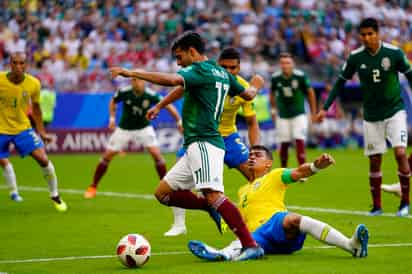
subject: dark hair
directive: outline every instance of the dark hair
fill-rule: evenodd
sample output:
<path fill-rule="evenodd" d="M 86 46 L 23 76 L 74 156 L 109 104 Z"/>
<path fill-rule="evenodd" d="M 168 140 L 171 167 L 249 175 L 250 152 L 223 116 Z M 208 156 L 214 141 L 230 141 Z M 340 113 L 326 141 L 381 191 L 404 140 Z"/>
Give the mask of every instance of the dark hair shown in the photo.
<path fill-rule="evenodd" d="M 253 145 L 250 149 L 250 151 L 255 150 L 264 151 L 266 155 L 267 158 L 271 160 L 273 160 L 273 156 L 271 151 L 270 150 L 270 149 L 265 146 L 261 145 Z"/>
<path fill-rule="evenodd" d="M 358 27 L 358 31 L 359 33 L 361 29 L 368 28 L 372 28 L 375 32 L 379 32 L 379 26 L 378 21 L 374 18 L 369 17 L 362 20 Z"/>
<path fill-rule="evenodd" d="M 234 59 L 240 61 L 240 53 L 236 48 L 232 47 L 228 47 L 228 48 L 223 49 L 221 53 L 220 52 L 219 60 Z"/>
<path fill-rule="evenodd" d="M 176 49 L 186 50 L 185 51 L 192 47 L 193 48 L 200 54 L 203 54 L 205 51 L 205 46 L 204 42 L 202 38 L 197 32 L 191 31 L 186 31 L 175 39 L 172 44 L 172 45 L 171 49 L 173 53 Z"/>
<path fill-rule="evenodd" d="M 279 58 L 293 58 L 292 54 L 288 52 L 281 52 L 279 56 Z"/>

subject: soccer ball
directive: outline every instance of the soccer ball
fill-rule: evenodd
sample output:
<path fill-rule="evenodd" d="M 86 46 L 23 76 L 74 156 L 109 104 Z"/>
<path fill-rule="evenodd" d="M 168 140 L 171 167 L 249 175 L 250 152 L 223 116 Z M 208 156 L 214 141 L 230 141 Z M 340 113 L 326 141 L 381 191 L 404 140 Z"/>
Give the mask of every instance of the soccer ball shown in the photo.
<path fill-rule="evenodd" d="M 148 241 L 142 236 L 138 234 L 128 234 L 122 238 L 119 242 L 117 246 L 117 253 L 118 257 L 122 264 L 130 268 L 134 268 L 143 266 L 149 259 L 151 252 L 151 247 Z"/>

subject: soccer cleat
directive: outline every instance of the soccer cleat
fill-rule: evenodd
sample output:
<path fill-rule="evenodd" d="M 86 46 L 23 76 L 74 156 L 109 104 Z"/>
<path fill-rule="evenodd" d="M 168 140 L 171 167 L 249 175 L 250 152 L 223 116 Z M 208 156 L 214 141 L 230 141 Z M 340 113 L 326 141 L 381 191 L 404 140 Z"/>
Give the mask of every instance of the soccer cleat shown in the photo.
<path fill-rule="evenodd" d="M 10 199 L 16 202 L 22 202 L 23 200 L 23 198 L 16 192 L 14 192 L 10 194 Z"/>
<path fill-rule="evenodd" d="M 179 225 L 173 225 L 170 230 L 164 233 L 164 236 L 169 237 L 177 236 L 188 233 L 187 232 L 187 230 L 185 226 Z"/>
<path fill-rule="evenodd" d="M 84 194 L 84 198 L 89 199 L 91 199 L 95 197 L 96 195 L 97 188 L 94 186 L 89 186 Z"/>
<path fill-rule="evenodd" d="M 192 254 L 201 259 L 207 260 L 210 261 L 225 261 L 229 260 L 223 253 L 213 248 L 208 246 L 202 242 L 200 241 L 189 241 L 188 246 L 189 250 L 193 253 Z"/>
<path fill-rule="evenodd" d="M 52 200 L 55 208 L 56 208 L 57 211 L 62 212 L 66 212 L 68 208 L 67 204 L 61 199 L 60 198 L 60 202 L 58 202 L 54 200 Z"/>
<path fill-rule="evenodd" d="M 309 177 L 304 177 L 306 178 L 302 178 L 298 180 L 300 183 L 304 183 L 307 182 L 308 178 Z"/>
<path fill-rule="evenodd" d="M 219 232 L 222 234 L 223 234 L 222 227 L 222 218 L 221 216 L 214 208 L 210 207 L 207 210 L 208 213 L 215 223 L 217 227 Z"/>
<path fill-rule="evenodd" d="M 371 216 L 378 216 L 383 214 L 383 212 L 382 208 L 373 207 L 370 211 L 368 215 Z"/>
<path fill-rule="evenodd" d="M 356 257 L 367 257 L 368 255 L 368 245 L 369 235 L 367 227 L 363 224 L 359 224 L 356 229 L 354 235 L 353 235 L 351 240 L 354 247 L 353 252 L 353 256 Z"/>
<path fill-rule="evenodd" d="M 392 184 L 383 184 L 381 185 L 381 189 L 385 192 L 392 193 L 397 196 L 400 197 L 401 197 L 401 187 L 399 181 L 398 183 Z"/>
<path fill-rule="evenodd" d="M 233 261 L 244 261 L 248 260 L 257 259 L 263 258 L 264 254 L 264 249 L 259 246 L 255 246 L 257 247 L 251 247 L 243 249 L 240 255 L 234 258 Z"/>
<path fill-rule="evenodd" d="M 398 212 L 397 210 L 396 216 L 401 217 L 405 217 L 409 215 L 409 204 L 401 204 L 399 207 Z"/>

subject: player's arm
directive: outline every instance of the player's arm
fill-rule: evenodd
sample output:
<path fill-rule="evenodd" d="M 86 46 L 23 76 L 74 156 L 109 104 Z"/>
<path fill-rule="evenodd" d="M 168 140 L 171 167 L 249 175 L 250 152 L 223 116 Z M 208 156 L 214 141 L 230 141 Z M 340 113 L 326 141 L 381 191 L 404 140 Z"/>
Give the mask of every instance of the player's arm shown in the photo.
<path fill-rule="evenodd" d="M 245 116 L 246 123 L 248 128 L 248 134 L 249 142 L 251 146 L 256 145 L 260 143 L 260 130 L 259 125 L 257 121 L 256 114 L 255 115 L 247 116 Z"/>
<path fill-rule="evenodd" d="M 51 141 L 51 139 L 47 134 L 44 127 L 41 109 L 39 102 L 32 102 L 32 117 L 34 121 L 36 130 L 42 139 L 47 143 L 50 141 Z"/>
<path fill-rule="evenodd" d="M 316 99 L 316 94 L 313 88 L 311 87 L 307 89 L 307 96 L 310 108 L 311 114 L 311 118 L 312 122 L 315 122 L 316 120 L 316 110 L 317 112 L 316 104 L 317 106 Z"/>
<path fill-rule="evenodd" d="M 131 70 L 126 69 L 119 67 L 111 67 L 109 70 L 111 74 L 112 78 L 114 78 L 120 75 L 127 78 L 137 78 L 156 84 L 164 86 L 175 86 L 184 85 L 184 80 L 182 76 L 178 74 L 174 73 L 149 72 L 141 69 Z"/>
<path fill-rule="evenodd" d="M 409 61 L 405 55 L 400 49 L 399 52 L 399 57 L 398 66 L 398 70 L 404 74 L 408 81 L 409 86 L 412 90 L 412 68 L 409 62 Z"/>
<path fill-rule="evenodd" d="M 178 86 L 174 88 L 162 99 L 162 100 L 146 112 L 146 117 L 148 120 L 152 120 L 156 118 L 161 109 L 164 108 L 182 97 L 184 93 L 184 89 L 182 86 Z"/>
<path fill-rule="evenodd" d="M 343 91 L 344 89 L 345 84 L 348 79 L 351 79 L 356 71 L 356 67 L 354 63 L 352 55 L 350 55 L 347 61 L 346 61 L 342 67 L 341 72 L 334 84 L 334 85 L 326 101 L 323 106 L 322 110 L 319 111 L 316 118 L 317 121 L 322 121 L 326 115 L 327 111 L 334 101 L 339 93 Z"/>
<path fill-rule="evenodd" d="M 235 81 L 239 87 L 240 86 L 243 90 L 244 91 L 238 94 L 241 98 L 242 98 L 246 100 L 252 100 L 256 95 L 259 90 L 263 87 L 264 83 L 264 79 L 260 75 L 256 75 L 251 79 L 250 84 L 250 86 L 249 87 L 245 89 L 235 80 Z M 232 84 L 233 84 L 231 80 L 231 90 L 232 88 Z M 234 76 L 233 79 L 235 79 Z"/>
<path fill-rule="evenodd" d="M 285 169 L 285 170 L 282 175 L 282 181 L 285 183 L 292 183 L 300 180 L 301 179 L 309 177 L 315 174 L 321 170 L 326 168 L 335 163 L 335 161 L 331 155 L 325 153 L 318 157 L 314 162 L 310 163 L 306 163 L 301 165 L 297 168 L 293 169 Z"/>
<path fill-rule="evenodd" d="M 180 116 L 177 110 L 173 104 L 168 104 L 170 105 L 165 106 L 165 108 L 171 115 L 175 120 L 176 122 L 177 127 L 180 132 L 183 132 L 182 123 L 181 117 Z"/>
<path fill-rule="evenodd" d="M 115 118 L 117 107 L 117 105 L 114 99 L 112 97 L 109 103 L 109 123 L 108 128 L 112 130 L 115 128 Z"/>

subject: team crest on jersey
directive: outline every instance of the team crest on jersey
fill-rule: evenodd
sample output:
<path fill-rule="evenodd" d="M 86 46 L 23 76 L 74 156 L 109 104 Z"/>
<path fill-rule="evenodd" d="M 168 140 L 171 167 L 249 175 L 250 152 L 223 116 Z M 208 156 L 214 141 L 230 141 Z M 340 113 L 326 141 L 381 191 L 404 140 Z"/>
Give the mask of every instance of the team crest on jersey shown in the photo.
<path fill-rule="evenodd" d="M 130 99 L 129 101 L 128 99 L 125 103 L 128 105 L 132 104 L 131 103 Z"/>
<path fill-rule="evenodd" d="M 277 85 L 279 88 L 282 87 L 282 84 L 279 82 Z"/>
<path fill-rule="evenodd" d="M 389 69 L 391 65 L 390 59 L 388 57 L 384 57 L 381 62 L 381 65 L 385 71 L 389 70 Z"/>
<path fill-rule="evenodd" d="M 143 100 L 142 105 L 143 108 L 145 108 L 149 107 L 150 103 L 149 100 Z"/>
<path fill-rule="evenodd" d="M 292 88 L 297 89 L 298 87 L 298 82 L 295 78 L 293 81 L 292 79 L 291 85 L 292 83 Z"/>
<path fill-rule="evenodd" d="M 256 190 L 259 188 L 261 183 L 259 182 L 261 181 L 258 181 L 254 184 L 253 189 Z"/>

